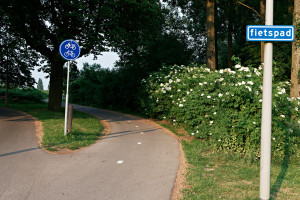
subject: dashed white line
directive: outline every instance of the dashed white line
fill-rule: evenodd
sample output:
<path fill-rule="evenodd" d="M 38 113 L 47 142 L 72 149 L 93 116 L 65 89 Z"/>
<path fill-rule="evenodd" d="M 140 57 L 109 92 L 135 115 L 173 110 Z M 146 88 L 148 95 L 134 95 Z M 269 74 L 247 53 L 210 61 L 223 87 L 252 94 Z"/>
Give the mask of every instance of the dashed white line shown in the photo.
<path fill-rule="evenodd" d="M 121 164 L 125 161 L 121 160 L 120 160 L 116 163 L 119 164 Z"/>
<path fill-rule="evenodd" d="M 141 144 L 141 142 L 136 143 L 139 144 Z"/>

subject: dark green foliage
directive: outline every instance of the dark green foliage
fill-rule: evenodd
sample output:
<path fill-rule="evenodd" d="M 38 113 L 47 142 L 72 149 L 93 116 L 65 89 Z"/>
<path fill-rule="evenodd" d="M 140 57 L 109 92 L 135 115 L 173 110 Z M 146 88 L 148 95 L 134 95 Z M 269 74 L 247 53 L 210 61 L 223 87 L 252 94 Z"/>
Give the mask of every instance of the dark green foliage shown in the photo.
<path fill-rule="evenodd" d="M 186 44 L 181 41 L 180 41 L 178 36 L 174 34 L 163 34 L 155 43 L 149 47 L 148 55 L 148 59 L 147 62 L 152 66 L 151 71 L 156 70 L 158 70 L 163 65 L 174 65 L 172 64 L 184 65 L 188 64 L 190 61 L 191 55 L 192 53 L 191 49 L 188 49 Z"/>
<path fill-rule="evenodd" d="M 80 72 L 77 79 L 70 82 L 70 101 L 87 105 L 95 105 L 103 107 L 109 107 L 114 103 L 113 99 L 117 98 L 118 94 L 116 88 L 113 88 L 114 82 L 118 81 L 117 77 L 114 75 L 115 71 L 111 71 L 107 69 L 103 69 L 99 64 L 88 65 L 87 63 L 84 63 L 84 67 Z"/>
<path fill-rule="evenodd" d="M 137 95 L 138 86 L 137 83 L 140 78 L 138 75 L 139 71 L 133 71 L 126 69 L 112 70 L 104 69 L 98 64 L 89 65 L 85 62 L 83 69 L 81 70 L 77 79 L 70 82 L 70 98 L 71 102 L 78 103 L 86 105 L 94 105 L 102 108 L 119 109 L 135 110 L 138 108 L 137 103 L 138 102 Z"/>
<path fill-rule="evenodd" d="M 44 93 L 34 88 L 27 88 L 23 89 L 14 89 L 8 90 L 8 93 L 9 101 L 20 102 L 27 102 L 40 103 L 47 98 L 47 95 Z M 3 98 L 5 94 L 5 90 L 4 89 L 0 89 L 0 99 L 2 99 Z"/>
<path fill-rule="evenodd" d="M 33 51 L 28 46 L 24 40 L 20 38 L 15 34 L 11 32 L 11 25 L 7 17 L 3 13 L 3 11 L 0 6 L 0 68 L 0 86 L 6 84 L 10 87 L 23 87 L 27 86 L 32 87 L 35 82 L 31 74 L 31 70 L 33 70 L 34 65 L 37 65 L 37 54 Z"/>

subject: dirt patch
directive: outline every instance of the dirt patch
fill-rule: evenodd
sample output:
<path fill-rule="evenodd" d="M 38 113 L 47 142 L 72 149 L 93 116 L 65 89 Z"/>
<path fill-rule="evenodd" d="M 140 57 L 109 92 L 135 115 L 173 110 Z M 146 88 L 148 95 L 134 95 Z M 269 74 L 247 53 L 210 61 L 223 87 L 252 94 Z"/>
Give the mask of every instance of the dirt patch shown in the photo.
<path fill-rule="evenodd" d="M 244 183 L 248 185 L 251 185 L 253 183 L 250 181 L 242 180 L 242 183 Z"/>
<path fill-rule="evenodd" d="M 188 188 L 188 186 L 186 182 L 186 177 L 188 165 L 184 152 L 182 148 L 181 141 L 179 144 L 180 153 L 179 160 L 179 168 L 177 174 L 176 179 L 172 193 L 171 200 L 177 200 L 182 198 L 182 191 L 187 188 Z"/>
<path fill-rule="evenodd" d="M 216 169 L 212 168 L 206 168 L 203 170 L 208 171 L 214 171 Z"/>
<path fill-rule="evenodd" d="M 36 136 L 38 137 L 38 141 L 39 147 L 42 147 L 41 144 L 44 133 L 43 130 L 42 122 L 40 120 L 39 122 L 37 118 L 33 119 L 35 120 L 34 122 L 36 130 Z"/>

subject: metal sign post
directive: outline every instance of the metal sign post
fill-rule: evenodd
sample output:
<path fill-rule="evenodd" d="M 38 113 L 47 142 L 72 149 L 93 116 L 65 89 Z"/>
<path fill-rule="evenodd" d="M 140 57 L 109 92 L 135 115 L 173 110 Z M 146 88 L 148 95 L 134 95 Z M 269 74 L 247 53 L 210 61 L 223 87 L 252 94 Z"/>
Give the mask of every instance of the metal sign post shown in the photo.
<path fill-rule="evenodd" d="M 273 46 L 273 42 L 266 42 L 264 48 L 264 57 L 263 90 L 262 112 L 261 135 L 261 146 L 260 169 L 260 191 L 259 196 L 260 200 L 270 200 L 270 179 L 271 157 L 271 141 L 272 119 L 272 75 L 273 77 L 272 70 Z M 273 0 L 266 0 L 266 18 L 265 25 L 273 25 Z"/>
<path fill-rule="evenodd" d="M 68 133 L 68 120 L 69 98 L 69 80 L 70 62 L 72 60 L 74 60 L 79 57 L 80 53 L 80 48 L 76 41 L 72 40 L 69 39 L 62 42 L 59 48 L 60 53 L 63 58 L 67 60 L 68 60 L 67 69 L 67 85 L 66 90 L 65 109 L 65 116 L 64 133 L 65 137 Z"/>
<path fill-rule="evenodd" d="M 65 107 L 65 118 L 64 131 L 64 135 L 66 136 L 68 132 L 67 126 L 68 122 L 69 101 L 69 75 L 70 65 L 70 61 L 66 62 L 68 63 L 67 66 L 67 83 L 66 92 Z"/>
<path fill-rule="evenodd" d="M 271 158 L 271 143 L 272 121 L 272 75 L 273 43 L 271 42 L 277 41 L 292 42 L 295 38 L 295 31 L 294 26 L 283 26 L 281 25 L 273 26 L 273 0 L 266 0 L 266 17 L 265 26 L 259 25 L 251 25 L 247 26 L 247 41 L 265 41 L 264 50 L 264 62 L 263 85 L 263 97 L 262 106 L 261 139 L 261 145 L 260 168 L 260 191 L 259 196 L 260 200 L 270 200 L 270 180 Z"/>

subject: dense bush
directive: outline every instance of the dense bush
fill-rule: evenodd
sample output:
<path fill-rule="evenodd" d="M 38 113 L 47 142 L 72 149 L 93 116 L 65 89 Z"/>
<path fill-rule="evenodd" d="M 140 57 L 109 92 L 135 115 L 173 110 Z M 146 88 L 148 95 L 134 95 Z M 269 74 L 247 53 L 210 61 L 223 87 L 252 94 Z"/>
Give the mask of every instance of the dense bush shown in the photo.
<path fill-rule="evenodd" d="M 235 66 L 236 70 L 226 69 L 222 69 L 218 71 L 213 71 L 207 68 L 192 65 L 186 66 L 174 66 L 164 67 L 157 72 L 151 74 L 147 80 L 143 80 L 143 86 L 145 90 L 141 96 L 141 103 L 146 114 L 152 117 L 162 119 L 169 119 L 175 124 L 179 124 L 185 127 L 190 134 L 197 138 L 200 138 L 208 141 L 220 150 L 233 151 L 252 157 L 259 157 L 260 148 L 262 93 L 262 68 L 245 67 L 238 65 Z M 299 132 L 300 116 L 299 111 L 300 98 L 291 100 L 289 97 L 289 82 L 280 82 L 273 85 L 272 151 L 274 156 L 283 157 L 286 152 L 287 146 L 291 153 L 296 153 L 299 145 Z"/>
<path fill-rule="evenodd" d="M 137 70 L 133 69 L 126 69 L 118 68 L 110 70 L 101 67 L 101 65 L 97 64 L 90 65 L 84 62 L 84 66 L 82 70 L 80 70 L 78 77 L 70 82 L 70 102 L 75 103 L 109 109 L 129 111 L 137 110 L 139 102 L 138 95 L 137 91 L 139 86 L 142 79 L 141 73 Z M 144 69 L 138 69 L 141 71 Z"/>
<path fill-rule="evenodd" d="M 34 88 L 28 88 L 24 89 L 12 89 L 8 90 L 8 99 L 12 101 L 16 101 L 20 102 L 24 101 L 31 102 L 39 103 L 43 101 L 43 100 L 47 98 L 47 95 L 44 93 Z M 5 93 L 5 89 L 0 89 L 0 98 L 1 96 L 4 100 Z"/>

